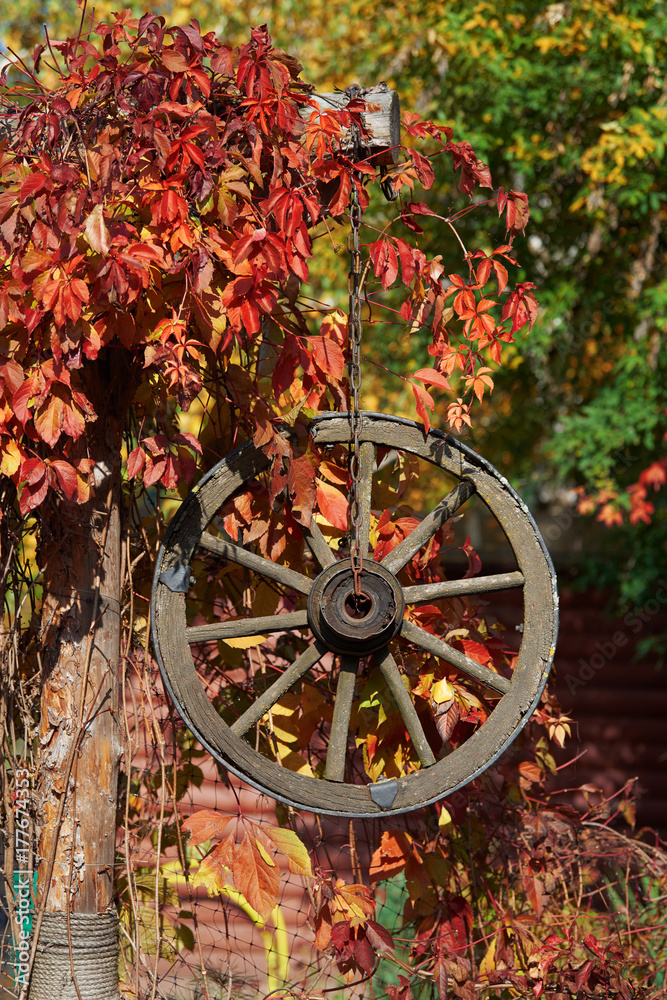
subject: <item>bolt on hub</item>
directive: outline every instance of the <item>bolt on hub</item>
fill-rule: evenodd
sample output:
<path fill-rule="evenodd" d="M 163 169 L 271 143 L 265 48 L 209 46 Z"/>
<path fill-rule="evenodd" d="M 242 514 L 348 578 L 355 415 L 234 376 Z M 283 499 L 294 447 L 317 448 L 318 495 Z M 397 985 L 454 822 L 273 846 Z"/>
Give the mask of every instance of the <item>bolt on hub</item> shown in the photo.
<path fill-rule="evenodd" d="M 402 589 L 396 577 L 381 565 L 369 559 L 364 559 L 361 577 L 361 594 L 355 594 L 354 575 L 349 563 L 332 565 L 323 571 L 315 581 L 308 602 L 308 618 L 311 629 L 333 652 L 362 656 L 382 648 L 395 636 L 401 627 L 405 606 Z"/>

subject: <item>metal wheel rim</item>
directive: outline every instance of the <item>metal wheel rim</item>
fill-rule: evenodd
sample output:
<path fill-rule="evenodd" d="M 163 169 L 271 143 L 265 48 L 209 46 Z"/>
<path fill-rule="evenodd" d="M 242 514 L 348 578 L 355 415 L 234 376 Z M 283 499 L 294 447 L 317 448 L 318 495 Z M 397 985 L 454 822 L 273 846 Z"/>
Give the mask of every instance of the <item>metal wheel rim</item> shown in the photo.
<path fill-rule="evenodd" d="M 331 815 L 362 817 L 396 815 L 430 804 L 462 787 L 489 767 L 518 735 L 539 702 L 553 659 L 558 623 L 558 604 L 555 570 L 538 529 L 524 502 L 497 470 L 468 447 L 436 429 L 425 435 L 422 425 L 396 417 L 364 411 L 361 422 L 360 441 L 411 452 L 474 487 L 507 536 L 524 579 L 524 626 L 521 644 L 509 691 L 502 697 L 485 723 L 450 755 L 428 767 L 401 778 L 364 785 L 324 780 L 292 772 L 254 751 L 242 737 L 235 734 L 214 709 L 197 674 L 186 636 L 185 594 L 190 580 L 190 563 L 203 533 L 222 504 L 245 482 L 261 472 L 268 464 L 263 452 L 248 441 L 216 465 L 188 495 L 170 525 L 158 557 L 153 583 L 151 622 L 154 649 L 166 687 L 182 719 L 212 756 L 236 775 L 260 791 L 297 808 Z M 313 419 L 310 432 L 316 445 L 343 443 L 349 440 L 350 423 L 348 414 L 326 413 Z"/>

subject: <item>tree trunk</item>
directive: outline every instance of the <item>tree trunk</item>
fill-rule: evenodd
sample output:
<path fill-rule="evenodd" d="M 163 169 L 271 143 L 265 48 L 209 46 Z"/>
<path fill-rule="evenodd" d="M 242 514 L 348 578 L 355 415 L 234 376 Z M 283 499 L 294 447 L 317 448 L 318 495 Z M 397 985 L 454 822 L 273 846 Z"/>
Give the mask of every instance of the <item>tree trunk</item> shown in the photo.
<path fill-rule="evenodd" d="M 30 1000 L 116 1000 L 118 993 L 117 959 L 118 927 L 112 899 L 120 751 L 119 696 L 121 621 L 120 449 L 131 380 L 120 353 L 111 352 L 83 368 L 84 389 L 98 416 L 85 433 L 88 453 L 95 463 L 93 496 L 84 506 L 59 500 L 49 504 L 43 512 L 40 557 L 44 570 L 42 621 L 43 680 L 41 698 L 40 744 L 35 789 L 40 832 L 38 851 L 38 906 L 46 907 L 29 993 Z"/>

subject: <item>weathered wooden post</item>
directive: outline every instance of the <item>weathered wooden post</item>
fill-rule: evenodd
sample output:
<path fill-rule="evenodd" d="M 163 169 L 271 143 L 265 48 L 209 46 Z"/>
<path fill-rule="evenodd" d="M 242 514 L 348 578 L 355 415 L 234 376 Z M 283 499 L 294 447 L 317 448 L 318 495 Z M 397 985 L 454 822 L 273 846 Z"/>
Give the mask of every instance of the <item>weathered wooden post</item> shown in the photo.
<path fill-rule="evenodd" d="M 38 903 L 47 907 L 34 929 L 39 938 L 29 994 L 30 1000 L 52 1000 L 57 985 L 61 1000 L 117 1000 L 118 924 L 113 895 L 118 783 L 121 746 L 119 721 L 121 560 L 120 545 L 120 448 L 131 382 L 123 355 L 109 353 L 83 368 L 87 393 L 100 416 L 87 430 L 88 451 L 94 462 L 95 491 L 87 505 L 51 501 L 43 512 L 40 559 L 44 567 L 44 597 L 41 620 L 44 676 L 41 694 L 40 759 L 34 790 L 41 822 L 38 844 Z"/>
<path fill-rule="evenodd" d="M 94 464 L 94 490 L 90 501 L 83 505 L 51 497 L 43 510 L 39 560 L 44 572 L 41 619 L 42 663 L 41 715 L 37 772 L 34 777 L 34 794 L 40 825 L 37 848 L 38 894 L 32 946 L 32 971 L 21 995 L 38 1000 L 118 1000 L 118 919 L 112 898 L 121 740 L 119 723 L 121 632 L 121 441 L 134 390 L 129 357 L 122 352 L 103 348 L 95 361 L 85 361 L 80 373 L 83 387 L 99 418 L 86 427 L 87 452 Z M 366 117 L 373 141 L 369 154 L 377 164 L 397 162 L 400 128 L 398 96 L 382 84 L 364 93 L 374 109 Z M 349 99 L 343 94 L 314 95 L 320 107 L 342 108 Z M 301 113 L 306 119 L 313 111 L 306 107 Z"/>
<path fill-rule="evenodd" d="M 368 153 L 374 165 L 383 166 L 398 163 L 400 142 L 400 101 L 398 92 L 391 90 L 384 82 L 369 88 L 360 88 L 360 92 L 364 99 L 374 110 L 369 110 L 363 117 L 372 135 L 372 142 Z M 342 92 L 320 94 L 313 94 L 312 98 L 322 111 L 343 109 L 349 103 L 349 94 Z M 350 154 L 353 150 L 353 138 L 348 132 L 342 143 L 342 149 Z M 300 110 L 301 117 L 306 120 L 311 116 L 313 108 L 305 107 Z"/>

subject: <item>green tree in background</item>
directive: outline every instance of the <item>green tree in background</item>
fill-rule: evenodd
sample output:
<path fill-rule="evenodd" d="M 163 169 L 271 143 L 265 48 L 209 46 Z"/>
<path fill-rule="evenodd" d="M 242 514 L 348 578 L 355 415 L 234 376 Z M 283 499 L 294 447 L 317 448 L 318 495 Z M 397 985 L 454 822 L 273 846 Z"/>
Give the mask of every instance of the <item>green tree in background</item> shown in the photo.
<path fill-rule="evenodd" d="M 653 591 L 663 564 L 666 534 L 663 484 L 667 478 L 665 445 L 667 389 L 663 343 L 666 325 L 664 134 L 667 112 L 666 44 L 667 10 L 656 2 L 476 3 L 467 1 L 447 4 L 329 4 L 323 7 L 320 39 L 304 34 L 296 52 L 319 67 L 310 74 L 342 87 L 353 77 L 371 81 L 383 77 L 400 92 L 404 107 L 464 129 L 500 184 L 532 193 L 526 277 L 539 282 L 541 314 L 529 337 L 519 335 L 514 358 L 499 376 L 487 419 L 475 427 L 475 444 L 532 495 L 553 493 L 564 486 L 580 488 L 579 510 L 615 528 L 613 564 L 591 565 L 588 578 L 619 586 L 624 601 L 642 601 Z M 444 174 L 430 195 L 446 207 L 452 201 Z M 432 228 L 433 241 L 444 245 L 443 228 Z M 484 234 L 470 232 L 470 243 L 484 246 Z"/>
<path fill-rule="evenodd" d="M 631 553 L 606 569 L 627 600 L 642 600 L 660 574 L 666 534 L 662 486 L 667 477 L 664 439 L 667 384 L 662 343 L 667 323 L 664 226 L 667 189 L 663 164 L 667 115 L 667 8 L 653 0 L 630 0 L 622 4 L 593 0 L 549 4 L 506 0 L 372 4 L 347 0 L 243 4 L 180 1 L 150 7 L 182 23 L 195 14 L 205 29 L 222 30 L 231 41 L 246 35 L 250 25 L 266 21 L 276 41 L 298 55 L 321 90 L 384 79 L 400 93 L 404 107 L 464 131 L 500 185 L 532 192 L 526 278 L 540 282 L 541 313 L 530 337 L 519 335 L 512 361 L 498 378 L 492 407 L 475 430 L 475 444 L 533 495 L 542 488 L 580 487 L 582 512 L 595 513 L 604 523 L 633 529 L 616 550 Z M 43 3 L 4 5 L 7 44 L 26 50 L 36 42 L 46 16 L 61 35 L 78 21 L 79 9 Z M 444 169 L 430 196 L 443 210 L 454 198 Z M 439 222 L 431 228 L 433 248 L 444 247 L 449 236 Z M 417 335 L 410 350 L 422 358 L 426 342 Z M 470 244 L 484 246 L 485 233 L 470 232 Z M 387 348 L 378 344 L 378 360 L 392 360 Z M 97 4 L 97 18 L 110 5 Z M 133 3 L 134 14 L 147 6 Z"/>

